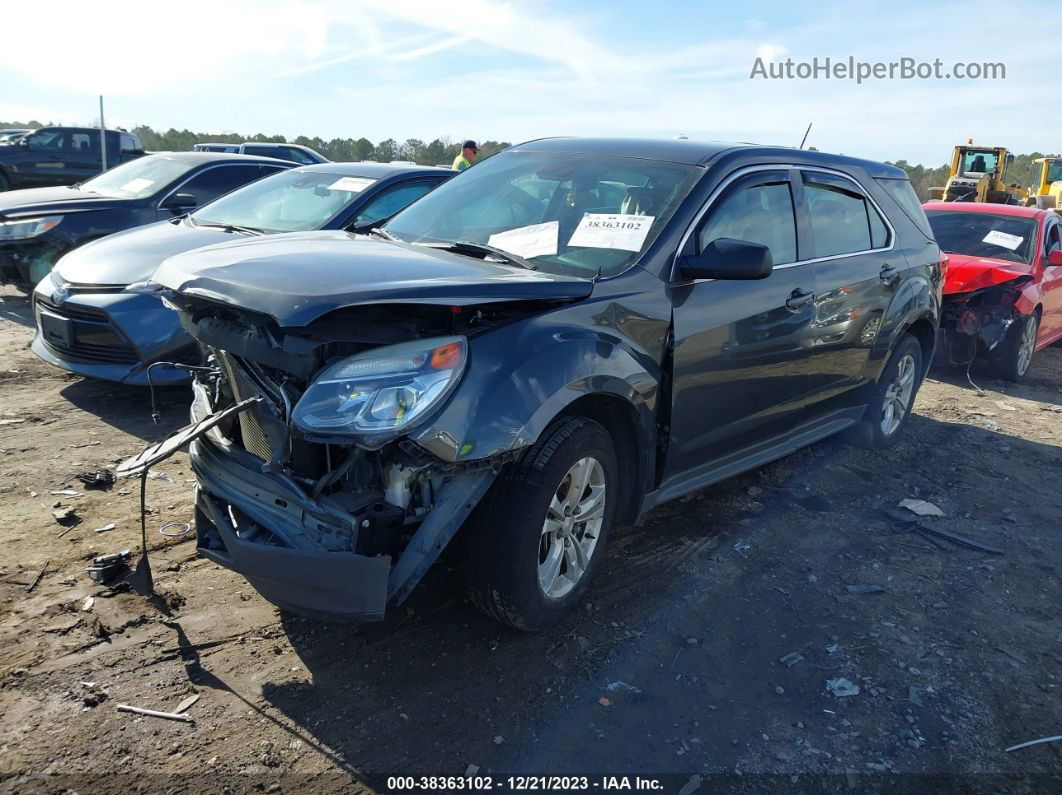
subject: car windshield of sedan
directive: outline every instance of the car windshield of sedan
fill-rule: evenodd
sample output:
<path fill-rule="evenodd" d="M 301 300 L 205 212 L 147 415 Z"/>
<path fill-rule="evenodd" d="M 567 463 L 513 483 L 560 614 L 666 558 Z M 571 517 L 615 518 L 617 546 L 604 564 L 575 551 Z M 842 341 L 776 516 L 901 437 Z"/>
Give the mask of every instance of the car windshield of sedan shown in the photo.
<path fill-rule="evenodd" d="M 141 199 L 152 195 L 170 183 L 199 165 L 199 162 L 157 155 L 143 157 L 115 167 L 79 185 L 81 191 L 89 192 L 113 198 L 130 199 Z"/>
<path fill-rule="evenodd" d="M 941 250 L 950 253 L 999 259 L 1024 264 L 1031 264 L 1036 234 L 1036 222 L 1032 219 L 990 214 L 928 210 L 927 216 Z"/>
<path fill-rule="evenodd" d="M 229 225 L 271 232 L 290 232 L 320 229 L 351 205 L 375 180 L 371 178 L 296 169 L 278 173 L 247 185 L 208 204 L 190 216 L 191 223 L 202 225 Z"/>
<path fill-rule="evenodd" d="M 700 167 L 636 158 L 577 153 L 507 151 L 488 158 L 415 202 L 384 226 L 385 232 L 407 243 L 442 247 L 456 243 L 484 244 L 513 255 L 537 270 L 590 277 L 612 275 L 628 268 L 652 243 L 704 170 Z"/>

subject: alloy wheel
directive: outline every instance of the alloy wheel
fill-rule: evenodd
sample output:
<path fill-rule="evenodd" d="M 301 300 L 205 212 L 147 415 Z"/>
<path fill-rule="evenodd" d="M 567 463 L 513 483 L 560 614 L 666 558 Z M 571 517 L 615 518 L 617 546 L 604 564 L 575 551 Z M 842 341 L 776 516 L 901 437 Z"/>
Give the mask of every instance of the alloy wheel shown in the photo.
<path fill-rule="evenodd" d="M 907 353 L 899 360 L 894 379 L 885 390 L 881 422 L 881 432 L 886 436 L 892 435 L 900 426 L 909 409 L 916 379 L 916 367 L 914 357 Z"/>
<path fill-rule="evenodd" d="M 1038 328 L 1038 317 L 1034 314 L 1027 319 L 1022 330 L 1022 337 L 1018 348 L 1017 355 L 1016 371 L 1019 376 L 1023 376 L 1030 366 L 1035 347 Z"/>
<path fill-rule="evenodd" d="M 572 465 L 561 481 L 551 499 L 542 528 L 539 550 L 538 581 L 543 594 L 549 598 L 561 598 L 571 591 L 584 575 L 596 548 L 605 513 L 606 497 L 606 483 L 604 469 L 596 458 L 584 457 Z"/>

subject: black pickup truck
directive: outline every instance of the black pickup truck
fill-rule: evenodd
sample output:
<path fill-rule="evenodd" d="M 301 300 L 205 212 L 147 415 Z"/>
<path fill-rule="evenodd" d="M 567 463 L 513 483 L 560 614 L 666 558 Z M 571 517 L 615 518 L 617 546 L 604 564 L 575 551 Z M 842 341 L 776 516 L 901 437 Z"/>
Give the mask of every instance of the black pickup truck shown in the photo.
<path fill-rule="evenodd" d="M 105 170 L 99 129 L 76 127 L 43 127 L 27 134 L 8 144 L 0 144 L 0 191 L 9 189 L 68 185 L 83 181 Z M 109 168 L 142 156 L 144 152 L 140 140 L 135 134 L 123 131 L 106 130 L 106 167 Z"/>

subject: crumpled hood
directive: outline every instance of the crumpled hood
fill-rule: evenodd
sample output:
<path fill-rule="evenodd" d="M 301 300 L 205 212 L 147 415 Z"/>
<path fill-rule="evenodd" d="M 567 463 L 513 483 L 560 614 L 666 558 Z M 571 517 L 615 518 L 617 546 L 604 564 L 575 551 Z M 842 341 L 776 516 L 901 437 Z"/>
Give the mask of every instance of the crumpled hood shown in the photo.
<path fill-rule="evenodd" d="M 0 217 L 22 217 L 60 212 L 106 209 L 122 205 L 126 200 L 102 196 L 64 186 L 60 187 L 32 188 L 0 192 Z"/>
<path fill-rule="evenodd" d="M 304 326 L 338 308 L 373 303 L 421 303 L 459 306 L 513 300 L 572 300 L 587 297 L 593 289 L 593 280 L 531 271 L 419 246 L 411 246 L 340 231 L 317 231 L 243 240 L 210 246 L 174 256 L 164 261 L 151 279 L 166 288 L 270 315 L 283 327 Z"/>
<path fill-rule="evenodd" d="M 212 227 L 196 227 L 183 220 L 178 223 L 163 221 L 119 232 L 76 248 L 61 258 L 55 269 L 66 281 L 78 284 L 127 285 L 148 279 L 163 260 L 172 255 L 228 240 L 241 235 Z"/>
<path fill-rule="evenodd" d="M 944 295 L 962 294 L 998 285 L 1024 277 L 1032 277 L 1032 266 L 998 259 L 949 253 L 943 290 Z"/>

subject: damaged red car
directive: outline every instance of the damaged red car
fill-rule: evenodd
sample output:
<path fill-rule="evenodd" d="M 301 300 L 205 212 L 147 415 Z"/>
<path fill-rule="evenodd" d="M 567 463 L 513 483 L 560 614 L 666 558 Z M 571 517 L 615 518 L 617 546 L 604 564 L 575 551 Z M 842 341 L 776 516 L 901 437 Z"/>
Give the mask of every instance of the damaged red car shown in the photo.
<path fill-rule="evenodd" d="M 987 357 L 995 376 L 1016 382 L 1026 374 L 1036 351 L 1062 339 L 1062 217 L 1056 211 L 1005 205 L 936 202 L 923 205 L 935 238 L 948 257 L 943 292 L 944 303 L 936 353 L 937 363 L 968 366 L 978 356 Z"/>

